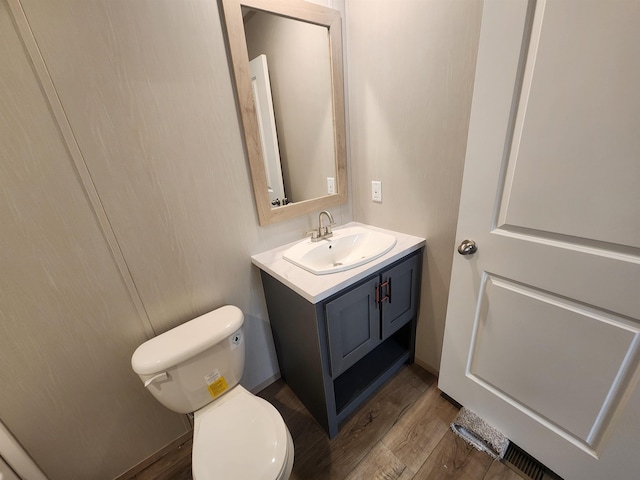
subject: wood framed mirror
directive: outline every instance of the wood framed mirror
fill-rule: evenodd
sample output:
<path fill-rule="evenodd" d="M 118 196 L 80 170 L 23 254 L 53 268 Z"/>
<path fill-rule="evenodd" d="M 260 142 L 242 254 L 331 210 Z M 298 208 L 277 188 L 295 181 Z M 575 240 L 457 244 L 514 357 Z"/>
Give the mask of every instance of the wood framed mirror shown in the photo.
<path fill-rule="evenodd" d="M 339 11 L 301 0 L 221 0 L 230 56 L 236 88 L 237 99 L 251 175 L 259 222 L 263 226 L 347 202 L 346 145 L 341 19 Z"/>

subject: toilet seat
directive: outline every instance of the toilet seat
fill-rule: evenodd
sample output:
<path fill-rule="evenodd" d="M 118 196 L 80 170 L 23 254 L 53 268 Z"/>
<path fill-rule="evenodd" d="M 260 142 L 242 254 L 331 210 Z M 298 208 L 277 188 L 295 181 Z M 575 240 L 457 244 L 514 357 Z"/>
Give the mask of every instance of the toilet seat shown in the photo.
<path fill-rule="evenodd" d="M 293 463 L 293 446 L 289 432 L 280 414 L 270 403 L 252 394 L 238 384 L 220 398 L 195 412 L 195 421 L 192 460 L 193 476 L 195 480 L 237 480 L 275 480 L 288 477 Z"/>

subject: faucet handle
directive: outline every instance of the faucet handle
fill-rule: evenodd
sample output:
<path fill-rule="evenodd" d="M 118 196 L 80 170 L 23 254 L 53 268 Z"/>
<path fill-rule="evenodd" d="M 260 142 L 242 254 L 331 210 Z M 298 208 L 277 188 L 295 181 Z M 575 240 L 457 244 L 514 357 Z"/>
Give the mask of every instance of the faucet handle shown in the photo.
<path fill-rule="evenodd" d="M 306 233 L 307 236 L 311 236 L 311 241 L 314 242 L 318 241 L 319 231 L 318 229 L 314 229 Z"/>
<path fill-rule="evenodd" d="M 325 230 L 324 235 L 328 236 L 332 235 L 332 226 L 336 225 L 335 221 L 334 223 L 331 223 L 325 226 L 324 229 Z"/>

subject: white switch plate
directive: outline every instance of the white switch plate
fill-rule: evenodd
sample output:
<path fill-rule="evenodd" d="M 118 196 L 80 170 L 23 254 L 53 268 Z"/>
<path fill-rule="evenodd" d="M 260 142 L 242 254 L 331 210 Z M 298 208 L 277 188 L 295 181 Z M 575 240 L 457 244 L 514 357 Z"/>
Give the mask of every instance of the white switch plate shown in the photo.
<path fill-rule="evenodd" d="M 334 194 L 336 193 L 335 184 L 335 178 L 333 177 L 327 177 L 327 193 L 330 194 Z"/>
<path fill-rule="evenodd" d="M 377 202 L 382 202 L 382 196 L 381 181 L 372 181 L 372 201 Z"/>

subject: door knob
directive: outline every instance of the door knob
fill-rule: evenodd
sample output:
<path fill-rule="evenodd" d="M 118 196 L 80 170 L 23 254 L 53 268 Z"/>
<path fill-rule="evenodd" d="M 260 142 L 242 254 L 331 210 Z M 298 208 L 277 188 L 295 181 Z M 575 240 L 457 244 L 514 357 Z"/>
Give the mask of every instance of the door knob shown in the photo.
<path fill-rule="evenodd" d="M 458 249 L 458 253 L 462 255 L 470 255 L 476 253 L 478 249 L 477 244 L 472 240 L 467 240 L 469 239 L 465 240 L 459 245 Z"/>

